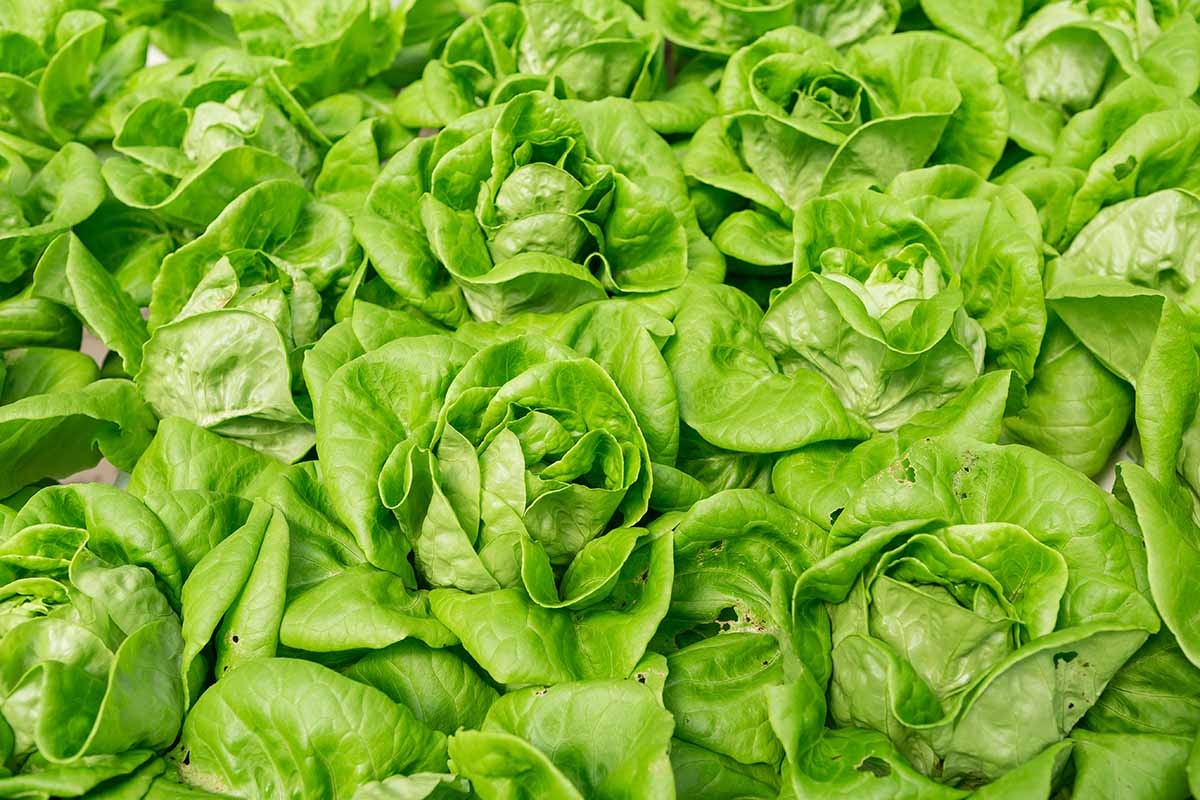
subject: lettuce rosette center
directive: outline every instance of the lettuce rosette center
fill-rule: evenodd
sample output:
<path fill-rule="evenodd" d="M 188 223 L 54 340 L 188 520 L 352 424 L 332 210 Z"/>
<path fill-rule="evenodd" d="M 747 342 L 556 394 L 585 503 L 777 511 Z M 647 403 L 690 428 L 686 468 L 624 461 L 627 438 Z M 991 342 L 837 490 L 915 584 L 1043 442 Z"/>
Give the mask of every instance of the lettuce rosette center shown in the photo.
<path fill-rule="evenodd" d="M 687 232 L 651 184 L 643 186 L 603 159 L 590 145 L 582 123 L 572 112 L 575 107 L 538 92 L 515 96 L 496 116 L 485 112 L 445 131 L 434 144 L 428 193 L 420 200 L 420 222 L 428 233 L 431 249 L 458 282 L 472 311 L 481 319 L 503 319 L 520 310 L 564 310 L 605 296 L 605 292 L 650 292 L 679 286 L 687 272 Z M 495 121 L 476 132 L 467 132 L 488 117 Z"/>
<path fill-rule="evenodd" d="M 609 209 L 614 188 L 614 175 L 590 157 L 578 131 L 567 129 L 552 137 L 527 139 L 511 149 L 494 150 L 491 176 L 479 199 L 478 217 L 487 237 L 488 249 L 497 263 L 523 252 L 542 252 L 568 260 L 582 262 L 597 251 L 597 226 Z"/>
<path fill-rule="evenodd" d="M 822 123 L 845 134 L 870 119 L 869 94 L 861 81 L 837 65 L 837 55 L 822 44 L 799 52 L 772 52 L 750 67 L 745 85 L 736 88 L 731 84 L 721 98 L 727 105 L 727 112 L 742 108 L 752 109 L 797 121 L 807 120 Z M 739 63 L 735 69 L 745 68 Z"/>
<path fill-rule="evenodd" d="M 626 525 L 635 523 L 647 510 L 650 485 L 649 455 L 634 415 L 601 367 L 564 347 L 539 339 L 523 339 L 479 351 L 448 386 L 440 418 L 394 448 L 378 478 L 382 498 L 412 537 L 418 575 L 428 584 L 478 592 L 525 584 L 531 595 L 553 604 L 582 598 L 558 598 L 553 579 L 572 586 L 572 565 L 577 559 L 616 558 L 616 567 L 629 555 L 638 534 L 625 532 L 609 543 L 606 532 L 617 515 Z M 601 599 L 591 590 L 588 600 Z"/>
<path fill-rule="evenodd" d="M 798 221 L 797 280 L 775 295 L 761 326 L 766 344 L 787 369 L 811 368 L 826 378 L 846 408 L 859 413 L 881 431 L 893 430 L 919 411 L 938 406 L 967 387 L 983 371 L 986 340 L 981 325 L 966 313 L 959 277 L 950 268 L 941 244 L 914 218 L 902 225 L 903 215 L 889 221 L 882 236 L 873 226 L 880 224 L 879 208 L 889 208 L 871 195 L 862 195 L 875 219 L 856 231 L 857 221 L 849 223 L 852 229 L 806 236 L 817 228 Z M 806 216 L 826 220 L 851 210 L 822 200 L 819 208 L 806 208 Z"/>

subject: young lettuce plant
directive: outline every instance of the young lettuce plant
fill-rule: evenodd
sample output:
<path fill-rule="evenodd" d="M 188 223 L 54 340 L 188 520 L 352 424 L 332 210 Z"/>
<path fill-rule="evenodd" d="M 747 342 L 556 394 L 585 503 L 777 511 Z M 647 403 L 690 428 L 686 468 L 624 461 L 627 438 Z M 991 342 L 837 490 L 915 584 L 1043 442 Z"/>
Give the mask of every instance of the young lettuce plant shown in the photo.
<path fill-rule="evenodd" d="M 824 441 L 864 439 L 871 430 L 892 431 L 914 415 L 941 406 L 971 386 L 984 370 L 995 367 L 1013 369 L 1022 380 L 1030 380 L 1045 325 L 1045 304 L 1042 296 L 1040 242 L 1021 226 L 1036 223 L 1034 209 L 1016 189 L 988 185 L 965 168 L 945 166 L 901 175 L 893 184 L 894 195 L 864 190 L 846 191 L 810 200 L 795 215 L 793 283 L 773 293 L 766 315 L 748 296 L 730 287 L 689 288 L 673 322 L 677 332 L 664 351 L 678 388 L 682 420 L 713 446 L 744 452 L 779 452 Z M 785 430 L 757 424 L 758 415 L 779 414 L 792 421 Z M 730 343 L 737 343 L 738 358 L 728 357 Z"/>
<path fill-rule="evenodd" d="M 149 318 L 151 334 L 137 379 L 147 400 L 161 416 L 180 416 L 290 462 L 298 459 L 312 446 L 314 434 L 305 409 L 308 400 L 295 391 L 292 366 L 297 354 L 312 344 L 332 321 L 332 307 L 362 259 L 349 218 L 341 210 L 314 200 L 299 184 L 283 180 L 265 182 L 241 194 L 198 237 L 165 258 L 154 283 Z M 189 386 L 207 384 L 213 391 L 203 396 L 194 395 Z"/>
<path fill-rule="evenodd" d="M 1195 197 L 1183 190 L 1167 189 L 1105 208 L 1082 230 L 1062 256 L 1047 265 L 1048 306 L 1059 316 L 1038 363 L 1027 407 L 1009 423 L 1014 433 L 1091 475 L 1100 470 L 1125 437 L 1130 420 L 1135 421 L 1148 464 L 1160 479 L 1172 473 L 1185 429 L 1192 427 L 1192 404 L 1187 399 L 1195 380 L 1194 344 L 1197 334 L 1193 271 L 1186 244 L 1197 229 L 1193 217 Z M 1135 338 L 1115 333 L 1113 325 L 1128 322 L 1138 333 Z M 1179 465 L 1186 473 L 1195 456 L 1187 455 Z M 1091 391 L 1081 395 L 1079 385 L 1092 386 Z"/>
<path fill-rule="evenodd" d="M 1106 102 L 1113 87 L 1131 79 L 1175 87 L 1185 96 L 1191 94 L 1200 75 L 1200 62 L 1194 57 L 1200 37 L 1193 15 L 1168 6 L 1152 13 L 1138 12 L 1133 6 L 1057 2 L 1044 4 L 1027 15 L 1019 4 L 1003 2 L 970 8 L 948 0 L 921 0 L 921 9 L 935 27 L 972 45 L 995 64 L 1008 95 L 1011 116 L 1009 133 L 1013 141 L 1028 152 L 1050 157 L 1067 118 L 1089 114 L 1093 108 Z"/>
<path fill-rule="evenodd" d="M 130 208 L 150 210 L 174 225 L 192 228 L 206 227 L 242 192 L 266 180 L 283 179 L 311 185 L 329 143 L 295 100 L 271 73 L 263 74 L 264 66 L 239 54 L 231 66 L 219 58 L 207 64 L 213 72 L 186 71 L 182 81 L 166 80 L 132 96 L 112 143 L 118 155 L 105 161 L 102 174 L 114 196 Z"/>
<path fill-rule="evenodd" d="M 372 564 L 412 580 L 411 547 L 417 580 L 434 588 L 429 597 L 433 612 L 495 681 L 508 684 L 550 683 L 581 678 L 627 676 L 642 654 L 668 603 L 671 580 L 670 538 L 633 527 L 647 511 L 652 481 L 649 452 L 635 416 L 613 382 L 598 364 L 550 340 L 530 335 L 477 351 L 446 336 L 400 338 L 341 366 L 324 385 L 317 404 L 318 447 L 333 503 Z M 539 636 L 563 642 L 562 648 L 539 652 Z M 511 645 L 498 646 L 491 631 L 510 629 Z M 386 394 L 363 388 L 390 386 Z M 518 617 L 526 621 L 517 628 L 507 622 Z"/>
<path fill-rule="evenodd" d="M 463 658 L 444 648 L 457 641 L 429 615 L 425 592 L 410 592 L 396 575 L 368 566 L 353 537 L 340 523 L 316 461 L 290 466 L 176 417 L 165 421 L 132 475 L 129 488 L 162 519 L 183 566 L 183 667 L 193 697 L 207 684 L 210 665 L 217 684 L 195 704 L 174 759 L 185 779 L 228 791 L 269 794 L 277 785 L 323 787 L 384 781 L 393 788 L 454 783 L 447 775 L 436 779 L 415 770 L 445 768 L 443 734 L 478 725 L 497 694 Z M 287 769 L 229 773 L 223 761 L 230 721 L 221 698 L 235 696 L 248 685 L 267 686 L 275 675 L 288 677 L 277 689 L 288 697 L 298 684 L 320 700 L 309 715 L 282 721 L 258 720 L 253 730 L 274 729 L 284 746 L 325 746 L 331 740 L 365 742 L 361 719 L 338 723 L 331 709 L 340 702 L 361 701 L 413 740 L 413 745 L 384 744 L 374 767 L 365 767 L 359 751 L 331 763 L 327 772 Z M 272 658 L 279 652 L 315 658 L 355 659 L 343 669 L 348 679 L 308 662 Z M 253 764 L 286 764 L 285 752 L 268 747 L 238 751 Z M 253 664 L 263 665 L 252 679 L 241 674 Z M 270 711 L 269 704 L 249 709 L 250 716 Z"/>
<path fill-rule="evenodd" d="M 411 591 L 397 575 L 370 567 L 352 535 L 340 522 L 322 480 L 321 466 L 314 461 L 288 467 L 266 455 L 176 418 L 166 419 L 131 477 L 130 491 L 143 498 L 165 524 L 187 575 L 182 591 L 184 655 L 183 668 L 193 699 L 208 681 L 210 665 L 216 681 L 241 663 L 283 652 L 315 658 L 345 658 L 368 650 L 359 679 L 394 694 L 386 679 L 388 663 L 403 663 L 403 658 L 384 648 L 406 639 L 409 649 L 425 641 L 432 647 L 452 646 L 458 640 L 430 615 L 427 593 Z M 425 707 L 437 708 L 431 697 Z M 441 661 L 456 661 L 448 653 Z"/>
<path fill-rule="evenodd" d="M 356 218 L 355 230 L 378 275 L 404 302 L 443 322 L 457 326 L 469 313 L 479 320 L 504 320 L 523 311 L 560 312 L 613 294 L 644 294 L 678 287 L 692 271 L 720 278 L 724 263 L 698 228 L 682 176 L 666 143 L 641 121 L 628 100 L 610 99 L 595 102 L 563 101 L 538 91 L 516 96 L 503 106 L 485 109 L 458 120 L 435 137 L 416 140 L 389 162 L 367 198 L 367 213 Z"/>
<path fill-rule="evenodd" d="M 108 486 L 83 484 L 42 488 L 18 509 L 0 506 L 4 526 L 0 536 L 0 646 L 0 728 L 4 763 L 20 765 L 15 775 L 0 776 L 0 793 L 80 794 L 105 781 L 133 771 L 177 738 L 186 698 L 180 668 L 183 644 L 178 613 L 182 573 L 167 533 L 155 515 L 128 493 Z"/>
<path fill-rule="evenodd" d="M 518 94 L 535 89 L 582 100 L 622 97 L 632 99 L 654 129 L 664 133 L 691 133 L 715 108 L 711 95 L 699 82 L 684 82 L 670 92 L 666 91 L 666 69 L 661 35 L 629 6 L 617 0 L 572 0 L 565 2 L 526 0 L 520 3 L 495 3 L 463 22 L 448 38 L 438 58 L 426 64 L 421 79 L 404 88 L 397 100 L 398 117 L 412 128 L 440 128 L 485 105 L 499 105 Z"/>
<path fill-rule="evenodd" d="M 1012 369 L 1022 382 L 1031 380 L 1047 320 L 1041 282 L 1041 246 L 1034 208 L 1017 189 L 989 184 L 963 166 L 945 165 L 897 175 L 886 194 L 868 190 L 848 190 L 808 200 L 794 216 L 792 284 L 775 291 L 759 326 L 761 339 L 787 375 L 811 371 L 823 376 L 846 408 L 880 430 L 891 431 L 917 413 L 938 407 L 967 388 L 985 369 Z"/>
<path fill-rule="evenodd" d="M 345 2 L 330 0 L 275 0 L 264 5 L 246 0 L 219 0 L 215 5 L 229 17 L 245 50 L 255 56 L 272 59 L 277 64 L 274 71 L 284 86 L 305 106 L 328 97 L 357 87 L 390 67 L 401 48 L 408 14 L 416 0 L 393 3 L 382 0 L 352 0 Z"/>
<path fill-rule="evenodd" d="M 44 247 L 30 250 L 38 235 L 27 236 L 22 246 L 27 254 L 40 256 L 25 289 L 0 304 L 1 344 L 6 350 L 0 369 L 0 453 L 7 467 L 0 477 L 0 497 L 45 478 L 64 478 L 77 471 L 94 467 L 103 455 L 123 469 L 131 469 L 148 443 L 157 421 L 129 379 L 104 377 L 91 358 L 77 350 L 84 324 L 114 352 L 111 371 L 117 375 L 137 370 L 145 337 L 144 324 L 133 301 L 122 290 L 115 277 L 99 264 L 73 234 L 64 232 Z M 40 202 L 61 203 L 55 196 L 41 193 Z M 33 201 L 39 198 L 33 189 L 21 199 Z M 40 226 L 44 232 L 58 227 L 49 222 Z M 86 181 L 79 186 L 86 193 Z M 14 202 L 14 214 L 21 210 Z"/>
<path fill-rule="evenodd" d="M 1196 77 L 1183 67 L 1168 80 L 1162 71 L 1135 74 L 1122 79 L 1092 107 L 1071 117 L 1043 156 L 1028 158 L 1001 175 L 1000 182 L 1023 190 L 1037 207 L 1046 240 L 1060 248 L 1063 257 L 1048 260 L 1044 284 L 1053 296 L 1061 285 L 1076 284 L 1085 295 L 1121 293 L 1114 282 L 1165 292 L 1188 320 L 1190 272 L 1176 245 L 1188 236 L 1188 174 L 1171 168 L 1175 162 L 1159 154 L 1168 139 L 1174 144 L 1182 140 L 1157 138 L 1163 123 L 1184 125 L 1195 107 L 1185 96 L 1195 91 Z M 1133 400 L 1134 376 L 1139 372 L 1150 343 L 1136 346 L 1139 352 L 1114 367 L 1105 354 L 1106 342 L 1097 335 L 1081 337 L 1076 327 L 1051 319 L 1025 407 L 1008 420 L 1009 430 L 1018 440 L 1032 444 L 1090 475 L 1102 470 L 1125 437 Z M 1118 299 L 1113 295 L 1104 314 L 1124 314 L 1118 306 L 1148 302 L 1148 319 L 1159 318 L 1158 300 Z M 1081 285 L 1100 277 L 1113 283 L 1107 291 Z M 1052 300 L 1047 304 L 1056 311 L 1076 301 Z M 1168 425 L 1178 428 L 1177 415 L 1169 415 Z M 1144 179 L 1139 176 L 1141 166 L 1149 167 Z M 1155 231 L 1170 231 L 1169 237 L 1156 236 Z M 1172 36 L 1185 32 L 1182 25 Z"/>
<path fill-rule="evenodd" d="M 0 64 L 0 140 L 31 157 L 46 156 L 60 145 L 73 141 L 101 141 L 112 137 L 104 112 L 105 105 L 145 66 L 150 31 L 143 27 L 124 29 L 118 20 L 94 10 L 69 4 L 47 2 L 19 9 L 9 3 L 0 17 L 0 37 L 4 42 Z"/>
<path fill-rule="evenodd" d="M 1072 165 L 1086 170 L 1086 174 L 1070 205 L 1066 225 L 1059 243 L 1064 250 L 1076 235 L 1103 209 L 1126 200 L 1147 196 L 1164 189 L 1177 188 L 1192 191 L 1200 188 L 1190 160 L 1200 146 L 1195 124 L 1200 115 L 1194 103 L 1188 101 L 1142 112 L 1130 109 L 1131 101 L 1137 98 L 1138 105 L 1145 106 L 1144 95 L 1135 84 L 1116 98 L 1124 101 L 1117 112 L 1099 120 L 1105 127 L 1105 135 L 1099 141 L 1108 146 L 1103 149 L 1094 145 L 1095 140 L 1086 141 L 1081 149 L 1064 152 L 1063 158 L 1073 158 Z M 1068 133 L 1064 129 L 1063 142 Z"/>
<path fill-rule="evenodd" d="M 714 233 L 714 240 L 741 271 L 779 273 L 791 259 L 791 220 L 806 200 L 843 189 L 885 187 L 897 174 L 929 164 L 960 164 L 986 177 L 999 158 L 1006 142 L 1007 105 L 993 66 L 974 49 L 934 33 L 911 33 L 873 39 L 843 56 L 818 37 L 797 27 L 777 28 L 733 55 L 723 74 L 718 99 L 721 115 L 703 125 L 687 148 L 683 161 L 687 176 L 724 193 L 733 210 Z"/>
<path fill-rule="evenodd" d="M 1010 422 L 1013 433 L 1091 474 L 1100 471 L 1123 440 L 1131 415 L 1147 445 L 1146 466 L 1163 481 L 1176 469 L 1169 464 L 1180 451 L 1180 432 L 1191 427 L 1185 386 L 1192 385 L 1194 352 L 1185 340 L 1192 337 L 1191 270 L 1182 249 L 1191 229 L 1189 201 L 1194 179 L 1174 154 L 1195 146 L 1189 134 L 1163 135 L 1163 130 L 1189 130 L 1196 106 L 1186 96 L 1195 91 L 1196 75 L 1182 66 L 1174 75 L 1149 69 L 1123 79 L 1093 107 L 1074 116 L 1065 126 L 1045 166 L 1012 169 L 1014 183 L 1046 206 L 1039 209 L 1044 218 L 1057 217 L 1061 223 L 1045 230 L 1063 254 L 1048 263 L 1046 281 L 1050 308 L 1061 317 L 1040 357 L 1027 408 Z M 1052 172 L 1072 176 L 1073 190 L 1046 195 L 1044 176 Z M 1141 333 L 1135 341 L 1114 332 L 1112 321 L 1135 319 Z M 1165 45 L 1187 32 L 1188 25 L 1176 25 L 1160 39 Z M 1179 470 L 1191 473 L 1194 448 L 1185 446 Z M 1156 377 L 1169 362 L 1171 389 Z M 1109 352 L 1113 340 L 1128 343 Z M 1079 385 L 1092 387 L 1082 394 Z"/>
<path fill-rule="evenodd" d="M 364 0 L 349 3 L 329 2 L 277 2 L 265 8 L 239 0 L 217 4 L 227 15 L 245 51 L 269 67 L 276 78 L 304 109 L 313 126 L 331 141 L 338 141 L 364 120 L 376 121 L 388 156 L 410 140 L 414 132 L 405 127 L 394 110 L 395 88 L 428 59 L 429 49 L 457 18 L 444 0 L 409 0 L 393 3 Z"/>
<path fill-rule="evenodd" d="M 1098 7 L 1072 3 L 1051 3 L 1031 14 L 1005 42 L 1005 47 L 1017 64 L 1024 96 L 1031 102 L 1071 115 L 1092 108 L 1107 88 L 1122 77 L 1139 77 L 1145 75 L 1143 63 L 1157 76 L 1165 73 L 1158 61 L 1164 53 L 1155 51 L 1154 41 L 1162 35 L 1153 15 L 1134 14 L 1131 9 L 1118 6 Z"/>
<path fill-rule="evenodd" d="M 881 732 L 917 771 L 946 783 L 973 785 L 997 778 L 1068 736 L 1111 678 L 1161 624 L 1141 585 L 1147 555 L 1140 541 L 1122 526 L 1125 516 L 1096 485 L 1049 457 L 1025 448 L 934 438 L 915 443 L 906 454 L 856 489 L 830 531 L 829 554 L 802 575 L 794 593 L 797 604 L 825 602 L 830 617 L 833 647 L 828 709 L 836 725 Z M 792 770 L 811 769 L 831 753 L 793 763 Z M 1068 518 L 1058 512 L 1066 506 L 1075 510 Z"/>
<path fill-rule="evenodd" d="M 845 406 L 861 415 L 879 430 L 892 430 L 915 413 L 941 404 L 967 387 L 983 369 L 985 338 L 981 326 L 965 312 L 960 279 L 953 271 L 947 255 L 932 232 L 880 194 L 867 192 L 827 196 L 807 204 L 797 219 L 797 255 L 793 283 L 776 295 L 760 326 L 767 343 L 784 364 L 784 370 L 812 369 L 826 378 Z"/>

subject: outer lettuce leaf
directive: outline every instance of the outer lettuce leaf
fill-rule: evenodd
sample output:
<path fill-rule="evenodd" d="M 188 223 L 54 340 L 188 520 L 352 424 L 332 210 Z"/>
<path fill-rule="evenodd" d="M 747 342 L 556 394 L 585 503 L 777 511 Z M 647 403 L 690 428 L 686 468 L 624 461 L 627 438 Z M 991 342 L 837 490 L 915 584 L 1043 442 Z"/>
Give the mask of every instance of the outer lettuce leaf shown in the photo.
<path fill-rule="evenodd" d="M 126 374 L 136 374 L 141 364 L 142 350 L 147 338 L 146 327 L 135 302 L 122 288 L 115 277 L 104 268 L 74 234 L 63 234 L 46 249 L 34 273 L 33 291 L 35 296 L 59 303 L 69 308 L 94 335 L 119 356 Z"/>
<path fill-rule="evenodd" d="M 363 564 L 346 570 L 298 594 L 288 605 L 280 624 L 280 642 L 291 649 L 316 653 L 380 649 L 412 637 L 438 648 L 457 644 L 457 638 L 431 615 L 427 593 L 410 591 L 399 576 Z"/>
<path fill-rule="evenodd" d="M 382 693 L 309 661 L 270 658 L 249 661 L 228 672 L 224 679 L 206 691 L 187 716 L 179 743 L 171 756 L 185 781 L 207 789 L 244 796 L 274 796 L 294 794 L 349 795 L 360 785 L 396 774 L 443 770 L 446 763 L 445 737 L 416 720 L 408 709 L 391 701 Z M 319 751 L 327 754 L 317 764 L 302 754 Z M 347 717 L 347 707 L 362 711 Z"/>
<path fill-rule="evenodd" d="M 150 33 L 143 27 L 127 27 L 99 12 L 95 4 L 47 2 L 29 11 L 6 7 L 0 31 L 6 42 L 0 105 L 0 131 L 25 140 L 31 148 L 79 140 L 104 139 L 103 110 L 108 101 L 122 90 L 145 64 Z"/>
<path fill-rule="evenodd" d="M 1070 331 L 1061 321 L 1055 320 L 1049 325 L 1024 407 L 1006 421 L 1006 430 L 1016 441 L 1036 448 L 1087 475 L 1097 475 L 1109 462 L 1112 454 L 1124 439 L 1133 410 L 1134 394 L 1131 387 L 1108 370 Z"/>
<path fill-rule="evenodd" d="M 771 486 L 779 500 L 824 528 L 831 528 L 858 488 L 871 477 L 897 459 L 922 437 L 934 435 L 952 436 L 995 444 L 1002 434 L 1002 420 L 1010 397 L 1012 378 L 1011 373 L 993 372 L 982 376 L 962 393 L 941 407 L 917 414 L 904 425 L 887 434 L 879 434 L 862 443 L 846 442 L 821 443 L 801 448 L 777 461 L 771 473 Z"/>
<path fill-rule="evenodd" d="M 511 792 L 536 792 L 541 796 L 569 798 L 587 797 L 606 798 L 669 798 L 675 795 L 669 757 L 671 718 L 643 675 L 636 680 L 566 683 L 544 688 L 528 688 L 503 696 L 492 706 L 479 731 L 462 731 L 450 739 L 450 757 L 455 768 L 472 782 L 473 790 L 484 798 L 512 797 Z"/>
<path fill-rule="evenodd" d="M 665 705 L 676 717 L 675 738 L 712 754 L 707 762 L 727 758 L 738 764 L 774 766 L 784 753 L 770 730 L 766 694 L 773 687 L 794 679 L 802 661 L 827 674 L 827 623 L 822 612 L 795 618 L 790 612 L 790 588 L 805 568 L 820 558 L 825 546 L 825 533 L 816 526 L 754 490 L 729 490 L 699 502 L 675 526 L 675 584 L 669 610 L 657 636 L 656 647 L 667 655 L 668 676 L 663 691 Z M 675 763 L 676 774 L 700 767 Z M 689 775 L 684 779 L 699 781 L 699 775 Z"/>
<path fill-rule="evenodd" d="M 1189 735 L 1200 726 L 1200 703 L 1195 701 L 1195 689 L 1200 683 L 1200 670 L 1187 659 L 1167 626 L 1156 634 L 1129 660 L 1109 683 L 1100 698 L 1085 717 L 1081 725 L 1089 730 L 1112 733 L 1136 733 Z"/>
<path fill-rule="evenodd" d="M 276 655 L 288 567 L 288 529 L 282 513 L 261 502 L 253 508 L 240 526 L 232 530 L 197 562 L 189 574 L 182 593 L 185 647 L 181 675 L 194 680 L 196 670 L 202 668 L 195 662 L 211 640 L 215 645 L 214 674 L 218 680 L 239 663 Z M 192 685 L 190 695 L 195 696 L 201 687 Z"/>
<path fill-rule="evenodd" d="M 1076 771 L 1073 793 L 1101 798 L 1185 798 L 1190 795 L 1185 767 L 1191 744 L 1190 738 L 1152 734 L 1102 734 L 1079 731 L 1074 734 L 1075 746 L 1073 756 Z"/>
<path fill-rule="evenodd" d="M 290 348 L 273 320 L 253 310 L 232 309 L 202 312 L 158 328 L 145 347 L 142 367 L 135 379 L 147 401 L 161 417 L 180 417 L 285 461 L 296 461 L 314 445 L 314 430 L 297 405 L 289 366 Z M 191 387 L 201 385 L 210 387 L 205 395 L 197 395 Z"/>
<path fill-rule="evenodd" d="M 406 705 L 418 719 L 434 729 L 450 735 L 462 728 L 478 728 L 498 695 L 470 663 L 447 648 L 434 649 L 416 640 L 410 639 L 367 654 L 344 670 L 342 674 L 381 690 L 396 702 Z"/>
<path fill-rule="evenodd" d="M 152 439 L 157 422 L 133 384 L 127 380 L 103 379 L 69 391 L 28 395 L 0 407 L 0 451 L 8 468 L 0 478 L 0 495 L 6 496 L 26 485 L 45 477 L 61 478 L 95 465 L 102 455 L 121 468 L 131 470 Z"/>
<path fill-rule="evenodd" d="M 1180 648 L 1193 664 L 1200 668 L 1200 633 L 1188 599 L 1197 561 L 1200 557 L 1200 529 L 1193 519 L 1191 498 L 1181 489 L 1155 480 L 1148 471 L 1131 464 L 1122 464 L 1121 478 L 1132 500 L 1146 544 L 1150 589 L 1160 614 L 1176 638 Z"/>
<path fill-rule="evenodd" d="M 817 372 L 800 369 L 789 373 L 781 369 L 761 337 L 762 311 L 748 296 L 728 286 L 697 286 L 689 290 L 680 313 L 674 317 L 676 332 L 663 351 L 674 378 L 679 395 L 681 420 L 715 446 L 743 452 L 781 452 L 817 441 L 865 438 L 869 430 L 857 415 L 845 410 L 829 383 Z"/>
<path fill-rule="evenodd" d="M 168 418 L 161 423 L 151 443 L 133 470 L 127 489 L 134 496 L 147 499 L 159 493 L 194 490 L 241 496 L 250 499 L 259 498 L 284 469 L 284 465 L 271 457 L 218 436 L 184 419 Z"/>

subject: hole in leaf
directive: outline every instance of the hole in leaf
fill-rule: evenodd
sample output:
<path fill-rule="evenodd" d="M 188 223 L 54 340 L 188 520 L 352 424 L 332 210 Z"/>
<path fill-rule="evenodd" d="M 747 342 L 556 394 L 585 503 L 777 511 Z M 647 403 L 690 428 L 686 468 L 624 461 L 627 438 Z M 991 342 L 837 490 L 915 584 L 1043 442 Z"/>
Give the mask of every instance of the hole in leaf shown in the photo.
<path fill-rule="evenodd" d="M 831 512 L 829 516 L 831 525 L 835 523 L 840 516 L 844 510 L 843 506 L 835 509 Z"/>
<path fill-rule="evenodd" d="M 1061 662 L 1064 663 L 1069 663 L 1077 657 L 1077 652 L 1073 651 L 1062 651 L 1054 654 L 1053 659 L 1056 665 Z"/>
<path fill-rule="evenodd" d="M 1116 180 L 1120 181 L 1129 175 L 1136 169 L 1138 162 L 1134 156 L 1130 155 L 1127 159 L 1115 166 L 1113 170 L 1113 175 Z"/>
<path fill-rule="evenodd" d="M 647 680 L 645 673 L 640 673 L 640 672 L 636 674 L 636 680 L 641 684 L 645 684 Z"/>
<path fill-rule="evenodd" d="M 862 772 L 868 772 L 875 776 L 880 778 L 889 776 L 892 772 L 892 768 L 889 763 L 880 758 L 873 756 L 869 756 L 857 765 L 856 770 Z"/>
<path fill-rule="evenodd" d="M 235 644 L 239 642 L 239 638 L 236 634 L 232 636 L 231 637 L 231 642 Z"/>

